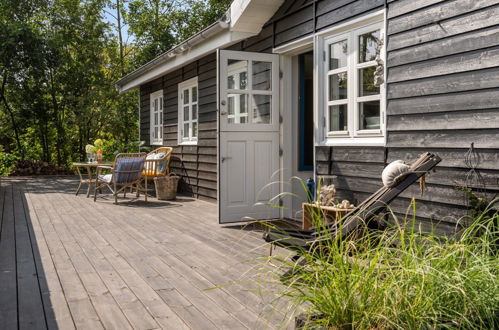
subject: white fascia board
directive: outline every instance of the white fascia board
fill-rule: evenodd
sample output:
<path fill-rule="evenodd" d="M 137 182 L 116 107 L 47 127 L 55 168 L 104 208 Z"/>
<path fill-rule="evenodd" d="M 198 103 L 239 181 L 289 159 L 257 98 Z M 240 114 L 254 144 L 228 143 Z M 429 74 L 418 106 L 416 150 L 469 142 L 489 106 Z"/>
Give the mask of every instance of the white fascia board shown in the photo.
<path fill-rule="evenodd" d="M 230 13 L 231 17 L 230 24 L 231 31 L 254 32 L 255 28 L 259 31 L 262 27 L 275 13 L 284 2 L 284 0 L 235 0 L 231 5 Z"/>
<path fill-rule="evenodd" d="M 255 35 L 255 33 L 233 32 L 226 30 L 221 33 L 199 44 L 192 47 L 184 52 L 173 57 L 168 61 L 145 73 L 125 84 L 120 88 L 119 93 L 121 93 L 138 87 L 143 84 L 147 83 L 172 71 L 188 64 L 216 51 L 215 49 L 227 47 L 237 42 L 253 36 Z"/>

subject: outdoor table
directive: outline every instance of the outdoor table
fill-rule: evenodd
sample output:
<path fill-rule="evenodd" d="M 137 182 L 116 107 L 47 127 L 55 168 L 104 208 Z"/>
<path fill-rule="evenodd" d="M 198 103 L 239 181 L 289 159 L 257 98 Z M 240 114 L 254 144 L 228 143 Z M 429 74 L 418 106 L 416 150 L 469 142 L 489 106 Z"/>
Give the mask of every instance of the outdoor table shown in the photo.
<path fill-rule="evenodd" d="M 95 169 L 99 166 L 111 166 L 114 164 L 111 162 L 92 163 L 80 162 L 76 162 L 72 164 L 77 170 L 80 180 L 80 182 L 76 192 L 77 196 L 83 184 L 88 184 L 87 192 L 87 196 L 88 198 L 90 194 L 91 184 L 95 184 L 95 180 L 93 176 L 93 170 L 91 169 L 95 168 Z M 84 178 L 84 173 L 83 175 L 79 168 L 86 168 L 87 172 L 87 178 Z"/>

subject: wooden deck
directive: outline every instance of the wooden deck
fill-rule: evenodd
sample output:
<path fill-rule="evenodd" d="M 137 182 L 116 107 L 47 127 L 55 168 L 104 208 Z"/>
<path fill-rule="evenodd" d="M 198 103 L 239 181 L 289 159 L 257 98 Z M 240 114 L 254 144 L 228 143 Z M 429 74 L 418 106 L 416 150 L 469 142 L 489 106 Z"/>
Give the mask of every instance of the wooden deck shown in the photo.
<path fill-rule="evenodd" d="M 258 289 L 255 283 L 241 283 L 254 278 L 257 274 L 255 257 L 268 255 L 268 248 L 261 239 L 261 233 L 236 227 L 224 228 L 217 224 L 216 205 L 186 197 L 172 203 L 153 199 L 147 204 L 142 201 L 124 202 L 116 206 L 109 195 L 94 201 L 84 195 L 74 196 L 77 180 L 70 178 L 2 178 L 0 189 L 0 329 L 159 329 L 259 329 L 279 327 L 282 315 L 274 305 L 265 303 L 272 297 L 264 296 L 251 289 Z"/>

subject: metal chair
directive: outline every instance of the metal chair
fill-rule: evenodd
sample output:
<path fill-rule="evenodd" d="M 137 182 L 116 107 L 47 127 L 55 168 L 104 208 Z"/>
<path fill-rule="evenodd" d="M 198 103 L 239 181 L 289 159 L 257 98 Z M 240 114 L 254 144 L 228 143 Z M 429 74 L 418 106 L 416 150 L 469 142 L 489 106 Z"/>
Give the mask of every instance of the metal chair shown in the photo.
<path fill-rule="evenodd" d="M 142 174 L 144 167 L 146 157 L 146 153 L 123 153 L 116 156 L 113 166 L 98 166 L 95 185 L 94 198 L 96 202 L 97 194 L 104 187 L 108 187 L 114 196 L 115 198 L 115 205 L 118 201 L 117 197 L 120 192 L 123 192 L 126 198 L 126 188 L 137 188 L 136 196 L 139 197 L 141 191 L 138 188 L 142 179 Z M 112 172 L 108 174 L 100 174 L 104 170 L 109 170 Z M 145 194 L 145 200 L 147 203 L 147 194 Z M 147 189 L 147 180 L 145 184 L 145 189 Z"/>

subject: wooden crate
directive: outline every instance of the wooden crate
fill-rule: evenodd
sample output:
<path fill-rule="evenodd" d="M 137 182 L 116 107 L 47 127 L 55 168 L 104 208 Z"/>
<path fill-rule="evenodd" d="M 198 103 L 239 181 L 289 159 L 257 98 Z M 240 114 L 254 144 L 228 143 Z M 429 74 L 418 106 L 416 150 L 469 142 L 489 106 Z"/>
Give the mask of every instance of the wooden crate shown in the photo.
<path fill-rule="evenodd" d="M 315 204 L 306 203 L 302 203 L 303 216 L 302 227 L 303 230 L 307 230 L 313 228 L 313 223 L 312 219 L 314 214 L 316 214 L 320 212 L 326 224 L 331 223 L 339 219 L 352 209 L 343 209 L 330 206 L 322 206 Z"/>

